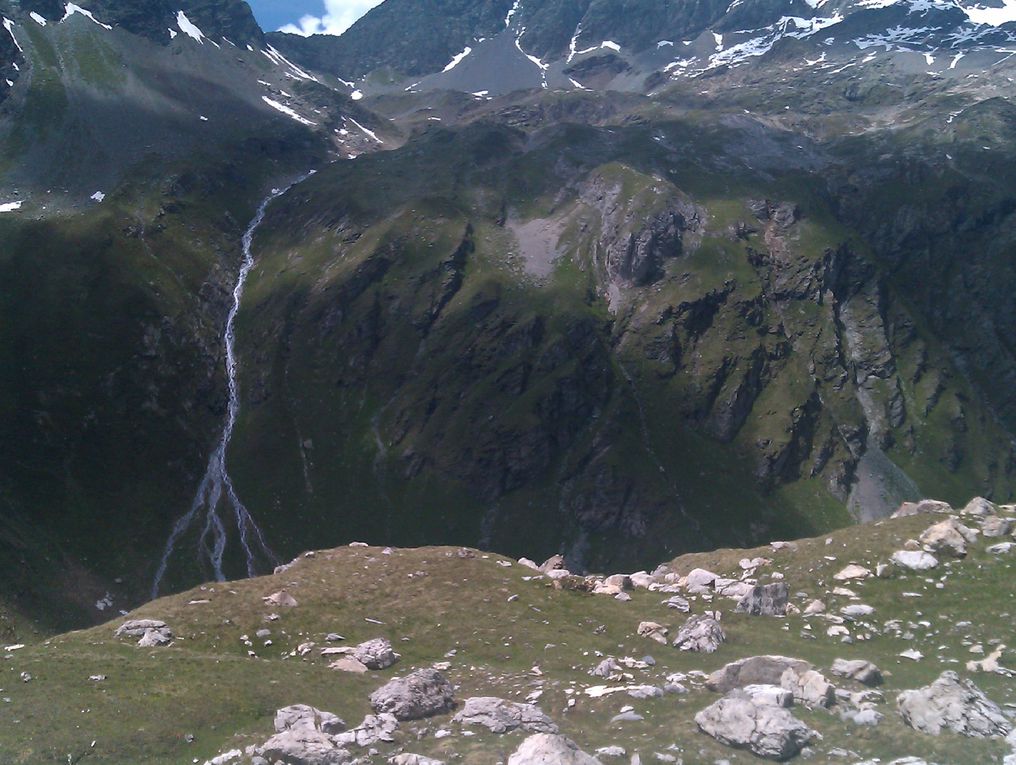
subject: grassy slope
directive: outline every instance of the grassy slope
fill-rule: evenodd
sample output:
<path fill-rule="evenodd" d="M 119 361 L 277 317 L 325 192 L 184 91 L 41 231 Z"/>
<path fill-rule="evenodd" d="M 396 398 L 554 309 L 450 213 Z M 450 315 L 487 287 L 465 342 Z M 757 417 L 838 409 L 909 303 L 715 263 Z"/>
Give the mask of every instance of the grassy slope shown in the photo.
<path fill-rule="evenodd" d="M 687 763 L 706 763 L 722 756 L 739 763 L 752 758 L 723 749 L 695 730 L 692 715 L 716 697 L 695 685 L 689 695 L 637 702 L 620 695 L 592 701 L 580 689 L 604 682 L 586 675 L 599 655 L 654 656 L 658 664 L 633 680 L 658 685 L 669 672 L 709 671 L 737 658 L 764 653 L 800 656 L 824 668 L 836 657 L 871 659 L 887 672 L 885 720 L 877 729 L 855 729 L 830 712 L 794 712 L 823 733 L 819 753 L 843 746 L 861 757 L 919 755 L 941 762 L 990 762 L 1004 751 L 1000 742 L 924 736 L 904 727 L 892 708 L 896 691 L 926 684 L 947 668 L 962 670 L 970 644 L 1008 638 L 1015 601 L 1009 586 L 1014 559 L 990 557 L 981 545 L 969 557 L 935 573 L 934 581 L 946 574 L 942 591 L 915 574 L 851 585 L 875 611 L 874 627 L 892 618 L 930 622 L 932 627 L 911 626 L 917 637 L 908 641 L 886 633 L 848 647 L 824 635 L 824 622 L 797 616 L 773 620 L 731 614 L 733 602 L 694 603 L 694 613 L 716 606 L 723 610 L 729 642 L 711 657 L 687 654 L 635 637 L 637 623 L 648 618 L 676 628 L 683 618 L 660 606 L 661 595 L 638 590 L 630 603 L 555 589 L 518 564 L 503 568 L 498 555 L 461 559 L 453 547 L 384 551 L 379 548 L 342 548 L 302 558 L 288 571 L 271 577 L 206 586 L 149 604 L 131 616 L 164 618 L 179 637 L 170 649 L 142 650 L 111 637 L 117 622 L 55 638 L 11 654 L 5 664 L 0 721 L 0 749 L 11 763 L 62 762 L 96 744 L 88 758 L 95 763 L 173 763 L 265 739 L 276 707 L 307 702 L 356 722 L 368 712 L 367 697 L 386 677 L 448 658 L 459 698 L 491 694 L 520 700 L 537 688 L 543 691 L 539 704 L 586 749 L 617 743 L 646 757 L 675 745 Z M 850 561 L 874 566 L 936 519 L 923 517 L 884 522 L 800 542 L 796 551 L 726 550 L 680 558 L 670 565 L 681 574 L 698 565 L 723 573 L 736 571 L 739 558 L 763 554 L 775 560 L 764 572 L 783 572 L 798 605 L 822 596 L 833 610 L 852 601 L 830 594 L 833 574 Z M 287 655 L 306 640 L 321 646 L 328 632 L 341 632 L 348 644 L 385 634 L 404 656 L 393 670 L 358 677 L 332 672 L 315 650 L 302 659 Z M 487 763 L 517 747 L 518 736 L 434 739 L 437 728 L 458 729 L 443 719 L 403 726 L 398 746 L 444 758 L 457 752 L 465 763 Z M 980 674 L 973 678 L 997 703 L 1016 703 L 1016 691 L 1003 677 Z M 260 598 L 285 587 L 300 603 L 270 623 Z M 249 658 L 240 637 L 270 627 L 273 646 L 255 640 L 256 658 Z M 610 717 L 628 703 L 647 718 L 641 723 L 608 724 Z M 918 648 L 927 658 L 915 663 L 896 655 L 905 648 Z M 23 670 L 34 676 L 28 684 L 17 680 Z M 108 675 L 103 683 L 88 680 L 94 674 Z M 922 594 L 920 598 L 901 597 L 907 590 Z M 565 710 L 572 694 L 579 704 Z"/>

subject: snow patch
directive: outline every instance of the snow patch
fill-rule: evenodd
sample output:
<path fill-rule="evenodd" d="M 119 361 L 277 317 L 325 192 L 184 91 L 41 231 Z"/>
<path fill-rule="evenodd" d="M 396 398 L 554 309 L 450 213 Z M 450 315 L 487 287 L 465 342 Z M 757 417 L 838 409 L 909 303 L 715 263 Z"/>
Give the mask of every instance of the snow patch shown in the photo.
<path fill-rule="evenodd" d="M 20 52 L 24 53 L 23 49 L 16 37 L 13 30 L 14 24 L 11 20 L 5 17 L 3 20 L 3 25 L 5 29 L 9 32 L 13 40 L 15 45 Z"/>
<path fill-rule="evenodd" d="M 42 16 L 35 11 L 29 13 L 30 18 L 41 26 L 45 27 L 47 24 L 47 20 Z"/>
<path fill-rule="evenodd" d="M 967 7 L 963 9 L 972 23 L 994 26 L 999 26 L 1009 22 L 1016 21 L 1016 0 L 1003 0 L 1002 7 Z"/>
<path fill-rule="evenodd" d="M 6 213 L 16 211 L 20 209 L 23 205 L 23 201 L 13 201 L 15 202 L 0 203 L 0 213 Z"/>
<path fill-rule="evenodd" d="M 95 201 L 100 203 L 104 201 L 106 195 L 102 191 L 97 191 L 89 198 Z"/>
<path fill-rule="evenodd" d="M 448 72 L 452 70 L 472 52 L 472 47 L 466 46 L 462 52 L 454 56 L 448 65 L 443 70 L 443 72 Z"/>
<path fill-rule="evenodd" d="M 371 139 L 378 143 L 383 143 L 383 141 L 372 131 L 368 129 L 352 118 L 348 117 L 347 119 L 354 125 L 358 128 Z"/>
<path fill-rule="evenodd" d="M 61 21 L 65 21 L 73 15 L 76 14 L 80 14 L 107 30 L 112 30 L 112 27 L 97 20 L 92 13 L 92 12 L 77 5 L 72 3 L 65 4 L 65 14 Z"/>
<path fill-rule="evenodd" d="M 520 9 L 521 5 L 521 0 L 515 0 L 515 1 L 511 9 L 509 10 L 505 19 L 505 27 L 508 28 L 510 27 L 513 17 L 517 14 Z"/>
<path fill-rule="evenodd" d="M 307 126 L 313 126 L 317 124 L 309 120 L 300 115 L 292 109 L 263 95 L 262 100 L 267 104 L 273 108 L 298 122 Z"/>
<path fill-rule="evenodd" d="M 364 94 L 359 90 L 355 90 L 350 94 L 350 98 L 354 101 L 358 101 L 364 99 Z"/>
<path fill-rule="evenodd" d="M 614 50 L 617 52 L 621 52 L 621 46 L 617 43 L 610 40 L 606 40 L 601 43 L 600 47 Z"/>
<path fill-rule="evenodd" d="M 201 45 L 206 37 L 200 29 L 190 21 L 182 10 L 177 13 L 177 24 L 181 32 L 195 40 Z"/>

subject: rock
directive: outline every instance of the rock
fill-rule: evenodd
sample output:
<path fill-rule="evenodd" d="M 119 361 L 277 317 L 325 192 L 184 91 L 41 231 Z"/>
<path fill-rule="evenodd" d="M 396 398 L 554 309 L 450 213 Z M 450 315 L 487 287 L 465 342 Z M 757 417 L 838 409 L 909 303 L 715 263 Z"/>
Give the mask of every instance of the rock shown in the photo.
<path fill-rule="evenodd" d="M 1016 527 L 1016 520 L 993 515 L 983 519 L 981 525 L 981 532 L 985 538 L 996 538 L 1010 535 Z"/>
<path fill-rule="evenodd" d="M 621 722 L 639 722 L 644 720 L 645 718 L 631 710 L 626 710 L 612 717 L 610 721 L 611 724 Z"/>
<path fill-rule="evenodd" d="M 737 604 L 736 612 L 759 616 L 785 616 L 789 599 L 789 587 L 784 581 L 771 584 L 754 586 Z"/>
<path fill-rule="evenodd" d="M 691 617 L 679 630 L 673 644 L 681 650 L 708 653 L 715 652 L 727 638 L 719 622 L 714 618 L 702 615 L 697 615 Z"/>
<path fill-rule="evenodd" d="M 833 675 L 856 681 L 871 687 L 882 684 L 883 676 L 878 667 L 870 661 L 862 660 L 853 660 L 837 659 L 832 664 L 831 671 Z"/>
<path fill-rule="evenodd" d="M 638 572 L 631 574 L 630 579 L 633 586 L 638 589 L 648 589 L 657 582 L 655 577 L 645 572 Z"/>
<path fill-rule="evenodd" d="M 264 597 L 263 600 L 266 604 L 275 606 L 291 608 L 296 607 L 298 603 L 292 595 L 283 590 Z"/>
<path fill-rule="evenodd" d="M 305 705 L 296 705 L 278 710 L 275 725 L 277 733 L 255 751 L 270 762 L 282 762 L 288 765 L 344 765 L 352 760 L 350 753 L 338 745 L 332 738 L 332 733 L 339 733 L 344 725 L 336 716 Z"/>
<path fill-rule="evenodd" d="M 508 765 L 601 765 L 597 759 L 580 750 L 574 742 L 564 736 L 544 733 L 529 736 L 508 759 Z"/>
<path fill-rule="evenodd" d="M 547 559 L 543 564 L 539 566 L 539 570 L 545 573 L 555 570 L 561 570 L 565 568 L 565 561 L 563 556 L 559 555 L 554 555 Z"/>
<path fill-rule="evenodd" d="M 897 706 L 905 723 L 916 730 L 937 736 L 943 730 L 948 730 L 967 736 L 981 738 L 1009 735 L 1012 728 L 999 707 L 991 701 L 971 681 L 960 679 L 956 672 L 946 671 L 930 685 L 920 689 L 904 691 L 897 698 Z"/>
<path fill-rule="evenodd" d="M 330 669 L 357 674 L 363 674 L 369 671 L 367 666 L 351 656 L 344 656 L 328 664 Z"/>
<path fill-rule="evenodd" d="M 524 557 L 519 559 L 518 563 L 522 566 L 531 569 L 539 571 L 541 567 L 536 562 L 530 559 Z"/>
<path fill-rule="evenodd" d="M 392 757 L 387 761 L 392 765 L 444 765 L 443 761 L 438 760 L 417 754 L 409 753 L 403 753 Z"/>
<path fill-rule="evenodd" d="M 927 528 L 919 537 L 919 541 L 927 552 L 947 554 L 959 558 L 964 557 L 967 553 L 967 544 L 975 542 L 977 534 L 954 518 L 950 517 Z"/>
<path fill-rule="evenodd" d="M 996 513 L 996 506 L 988 500 L 981 497 L 974 497 L 961 511 L 961 515 L 980 517 L 989 516 Z"/>
<path fill-rule="evenodd" d="M 466 700 L 462 709 L 454 716 L 453 721 L 465 725 L 481 725 L 497 735 L 520 729 L 536 733 L 558 733 L 558 726 L 535 705 L 519 703 L 493 697 L 474 697 Z"/>
<path fill-rule="evenodd" d="M 138 642 L 138 646 L 144 648 L 168 646 L 173 640 L 173 634 L 167 627 L 160 629 L 149 629 Z"/>
<path fill-rule="evenodd" d="M 932 555 L 923 551 L 905 551 L 896 551 L 891 557 L 891 560 L 896 566 L 916 571 L 924 571 L 936 568 L 938 565 L 938 560 Z"/>
<path fill-rule="evenodd" d="M 1016 548 L 1016 543 L 1006 542 L 988 546 L 987 550 L 990 554 L 997 555 L 1002 555 L 1010 553 Z"/>
<path fill-rule="evenodd" d="M 787 668 L 781 678 L 780 686 L 793 694 L 794 701 L 810 708 L 829 708 L 835 701 L 835 687 L 830 684 L 822 674 L 814 670 L 808 670 L 802 673 L 797 671 L 793 668 Z"/>
<path fill-rule="evenodd" d="M 243 751 L 236 749 L 234 749 L 218 755 L 205 762 L 205 765 L 227 765 L 239 761 L 243 756 Z"/>
<path fill-rule="evenodd" d="M 593 676 L 604 678 L 608 678 L 615 673 L 620 673 L 622 669 L 621 665 L 612 657 L 608 657 L 600 662 L 590 673 Z"/>
<path fill-rule="evenodd" d="M 617 746 L 609 746 L 596 749 L 596 754 L 601 757 L 606 757 L 617 758 L 626 756 L 627 752 L 623 747 Z"/>
<path fill-rule="evenodd" d="M 682 613 L 688 613 L 690 610 L 690 604 L 688 600 L 679 596 L 675 596 L 661 602 L 669 608 L 674 609 Z"/>
<path fill-rule="evenodd" d="M 381 714 L 379 715 L 367 715 L 359 725 L 334 737 L 336 743 L 340 745 L 351 744 L 362 748 L 373 746 L 381 742 L 394 742 L 394 735 L 400 725 L 393 714 Z"/>
<path fill-rule="evenodd" d="M 774 706 L 755 704 L 743 691 L 735 691 L 696 714 L 695 721 L 700 729 L 724 745 L 747 750 L 759 757 L 778 761 L 782 761 L 796 756 L 812 738 L 818 735 L 785 709 Z"/>
<path fill-rule="evenodd" d="M 455 707 L 453 688 L 447 679 L 437 670 L 426 668 L 415 671 L 405 677 L 394 679 L 371 694 L 370 701 L 376 713 L 391 713 L 400 721 L 420 719 L 449 712 Z"/>
<path fill-rule="evenodd" d="M 168 625 L 164 621 L 152 619 L 139 619 L 137 620 L 129 620 L 116 629 L 114 633 L 115 637 L 123 637 L 140 638 L 144 636 L 148 631 L 153 629 L 157 630 L 168 629 Z"/>
<path fill-rule="evenodd" d="M 755 704 L 781 707 L 786 708 L 792 707 L 794 702 L 793 693 L 777 685 L 765 684 L 746 685 L 743 690 L 751 699 Z"/>
<path fill-rule="evenodd" d="M 633 584 L 631 579 L 628 575 L 616 574 L 605 578 L 604 584 L 611 587 L 615 587 L 622 591 L 625 591 L 633 589 Z"/>
<path fill-rule="evenodd" d="M 871 578 L 873 574 L 871 570 L 865 567 L 855 564 L 850 564 L 833 576 L 833 579 L 837 581 L 845 581 Z"/>
<path fill-rule="evenodd" d="M 726 693 L 732 690 L 750 685 L 773 685 L 782 686 L 781 680 L 784 673 L 789 667 L 801 674 L 814 668 L 808 661 L 775 655 L 764 655 L 751 657 L 730 663 L 708 676 L 706 688 L 715 692 Z"/>
<path fill-rule="evenodd" d="M 851 604 L 840 609 L 840 613 L 845 617 L 849 619 L 854 620 L 870 616 L 876 612 L 874 608 L 868 605 L 862 604 Z"/>
<path fill-rule="evenodd" d="M 299 727 L 308 727 L 332 735 L 340 733 L 346 730 L 346 725 L 340 718 L 331 713 L 319 710 L 308 705 L 293 705 L 277 710 L 274 721 L 275 732 L 279 733 Z"/>
<path fill-rule="evenodd" d="M 841 718 L 856 725 L 872 727 L 876 726 L 884 719 L 884 715 L 873 709 L 868 708 L 857 710 L 846 710 L 841 714 Z"/>
<path fill-rule="evenodd" d="M 352 657 L 370 670 L 381 670 L 389 668 L 402 657 L 393 651 L 391 642 L 385 638 L 377 638 L 363 643 L 355 647 Z"/>
<path fill-rule="evenodd" d="M 665 627 L 655 622 L 646 621 L 639 624 L 637 631 L 639 636 L 653 640 L 664 645 L 668 643 L 668 637 L 669 630 Z"/>
<path fill-rule="evenodd" d="M 114 631 L 114 636 L 119 637 L 139 638 L 137 646 L 145 648 L 168 646 L 173 641 L 174 635 L 172 631 L 164 621 L 152 619 L 128 620 Z"/>
<path fill-rule="evenodd" d="M 706 592 L 712 589 L 713 582 L 720 577 L 717 574 L 701 568 L 696 568 L 689 573 L 685 580 L 685 585 L 690 592 L 696 593 Z"/>
<path fill-rule="evenodd" d="M 953 512 L 953 508 L 947 503 L 935 500 L 930 500 L 926 499 L 918 502 L 903 502 L 899 508 L 891 517 L 896 518 L 909 517 L 915 515 L 933 513 L 949 513 Z"/>
<path fill-rule="evenodd" d="M 804 612 L 805 615 L 817 615 L 825 612 L 826 606 L 824 602 L 815 598 L 805 607 Z"/>

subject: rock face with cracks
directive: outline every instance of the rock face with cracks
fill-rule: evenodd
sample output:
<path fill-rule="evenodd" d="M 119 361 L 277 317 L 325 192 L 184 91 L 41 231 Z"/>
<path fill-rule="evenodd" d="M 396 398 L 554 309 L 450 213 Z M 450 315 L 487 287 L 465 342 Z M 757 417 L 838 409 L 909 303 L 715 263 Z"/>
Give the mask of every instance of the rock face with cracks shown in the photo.
<path fill-rule="evenodd" d="M 702 615 L 698 615 L 690 618 L 679 630 L 673 644 L 676 647 L 684 651 L 711 653 L 715 652 L 726 639 L 726 635 L 719 622 L 714 618 Z"/>
<path fill-rule="evenodd" d="M 785 582 L 777 582 L 771 584 L 754 586 L 739 602 L 736 608 L 736 612 L 759 616 L 782 616 L 786 614 L 789 600 L 789 588 Z"/>
<path fill-rule="evenodd" d="M 783 761 L 798 755 L 806 744 L 818 734 L 786 710 L 778 706 L 756 703 L 744 691 L 734 691 L 697 714 L 694 720 L 701 730 L 727 746 L 746 749 L 756 756 L 777 761 Z"/>

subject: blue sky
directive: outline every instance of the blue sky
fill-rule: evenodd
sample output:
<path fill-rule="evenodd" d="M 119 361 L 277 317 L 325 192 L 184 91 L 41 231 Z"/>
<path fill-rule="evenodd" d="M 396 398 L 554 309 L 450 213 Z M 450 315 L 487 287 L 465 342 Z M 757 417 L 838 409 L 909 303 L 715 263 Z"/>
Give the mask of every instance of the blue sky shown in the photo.
<path fill-rule="evenodd" d="M 283 28 L 287 31 L 305 34 L 320 33 L 339 34 L 372 7 L 379 4 L 382 0 L 248 0 L 258 21 L 265 30 L 270 31 Z"/>

